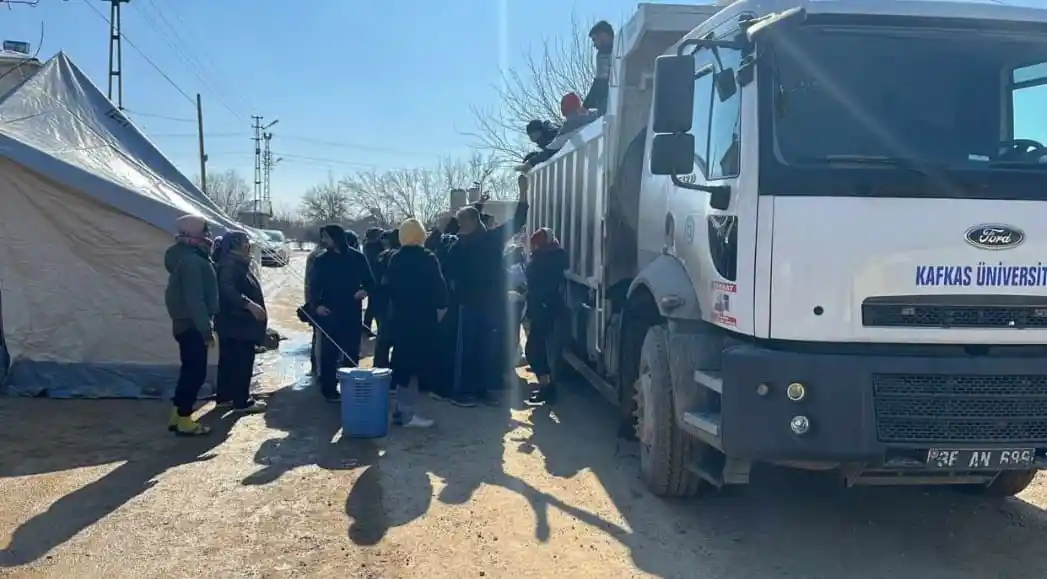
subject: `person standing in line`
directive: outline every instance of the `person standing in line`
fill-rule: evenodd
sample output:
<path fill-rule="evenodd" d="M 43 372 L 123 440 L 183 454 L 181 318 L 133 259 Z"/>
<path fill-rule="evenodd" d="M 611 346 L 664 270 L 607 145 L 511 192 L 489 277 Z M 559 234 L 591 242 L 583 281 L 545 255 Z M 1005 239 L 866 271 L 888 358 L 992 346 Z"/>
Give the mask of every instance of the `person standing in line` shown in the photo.
<path fill-rule="evenodd" d="M 550 353 L 554 353 L 556 320 L 565 310 L 562 293 L 565 277 L 564 273 L 569 267 L 568 255 L 549 228 L 541 228 L 534 232 L 529 240 L 531 255 L 525 267 L 526 286 L 525 301 L 525 313 L 529 326 L 525 348 L 525 357 L 540 382 L 527 401 L 530 405 L 553 404 L 556 398 L 556 384 L 552 382 L 552 371 L 549 360 Z"/>
<path fill-rule="evenodd" d="M 253 399 L 250 395 L 257 346 L 264 343 L 267 326 L 267 315 L 261 284 L 250 266 L 252 260 L 250 240 L 244 232 L 233 232 L 224 236 L 216 266 L 218 278 L 219 298 L 219 312 L 215 320 L 215 328 L 219 341 L 218 379 L 216 400 L 221 405 L 232 405 L 233 411 L 241 413 L 259 413 L 266 409 L 265 402 Z"/>
<path fill-rule="evenodd" d="M 168 425 L 169 430 L 180 436 L 196 436 L 209 434 L 210 429 L 192 419 L 192 415 L 200 390 L 207 377 L 208 351 L 214 344 L 212 319 L 219 309 L 217 276 L 211 258 L 213 245 L 207 221 L 195 215 L 185 215 L 176 221 L 177 232 L 175 243 L 165 251 L 164 264 L 169 275 L 165 293 L 165 305 L 172 322 L 174 338 L 178 344 L 181 364 L 178 380 L 172 401 L 174 406 Z"/>
<path fill-rule="evenodd" d="M 381 238 L 383 231 L 377 227 L 373 227 L 366 230 L 362 251 L 367 260 L 372 272 L 377 272 L 377 260 L 379 255 L 384 249 Z M 374 303 L 375 296 L 372 295 L 368 297 L 363 323 L 365 328 L 365 332 L 374 337 L 375 333 L 372 327 L 376 319 L 376 309 Z"/>
<path fill-rule="evenodd" d="M 394 400 L 393 423 L 409 428 L 429 428 L 434 422 L 415 413 L 416 394 L 423 381 L 431 380 L 437 369 L 438 345 L 433 343 L 437 335 L 440 321 L 447 312 L 448 300 L 445 282 L 435 255 L 424 247 L 426 232 L 418 220 L 412 218 L 404 221 L 399 228 L 399 237 L 402 247 L 390 257 L 383 280 L 388 292 L 389 300 L 387 319 L 395 346 L 392 353 Z"/>
<path fill-rule="evenodd" d="M 337 387 L 337 371 L 343 362 L 355 367 L 359 364 L 360 344 L 362 336 L 362 300 L 373 290 L 375 285 L 372 273 L 363 254 L 349 245 L 345 230 L 339 225 L 331 224 L 322 228 L 321 239 L 327 251 L 316 258 L 310 278 L 308 304 L 322 334 L 319 361 L 321 394 L 331 403 L 341 400 Z"/>
<path fill-rule="evenodd" d="M 499 337 L 499 328 L 504 327 L 505 308 L 508 292 L 503 256 L 503 250 L 508 240 L 524 226 L 528 210 L 528 178 L 521 174 L 518 178 L 519 194 L 518 202 L 512 218 L 498 227 L 488 229 L 483 226 L 480 212 L 474 207 L 465 207 L 457 212 L 458 239 L 451 247 L 448 257 L 452 289 L 459 306 L 453 404 L 464 407 L 474 406 L 478 400 L 494 406 L 500 403 L 493 395 L 503 375 L 497 366 L 502 356 L 503 343 Z"/>
<path fill-rule="evenodd" d="M 392 332 L 382 332 L 381 327 L 387 320 L 389 306 L 388 289 L 382 282 L 385 271 L 391 258 L 401 247 L 398 230 L 394 229 L 385 232 L 380 236 L 384 249 L 377 257 L 373 271 L 377 286 L 368 301 L 373 304 L 379 328 L 374 350 L 373 367 L 378 368 L 390 368 L 390 353 L 393 346 Z"/>
<path fill-rule="evenodd" d="M 308 304 L 310 294 L 310 281 L 312 272 L 316 258 L 324 252 L 325 248 L 323 243 L 317 243 L 307 256 L 305 266 L 304 293 L 304 298 Z M 316 324 L 312 321 L 309 322 L 312 329 L 310 356 L 310 375 L 315 376 L 319 376 L 319 368 L 318 361 L 320 345 L 318 339 L 319 333 Z M 311 311 L 307 304 L 306 309 Z"/>

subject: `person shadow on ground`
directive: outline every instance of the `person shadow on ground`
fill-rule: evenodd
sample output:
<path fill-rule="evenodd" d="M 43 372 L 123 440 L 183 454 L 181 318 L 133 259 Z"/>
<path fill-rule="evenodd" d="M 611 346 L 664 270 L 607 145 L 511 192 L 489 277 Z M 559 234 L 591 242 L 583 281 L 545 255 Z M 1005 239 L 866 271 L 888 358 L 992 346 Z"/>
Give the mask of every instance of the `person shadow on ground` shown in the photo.
<path fill-rule="evenodd" d="M 169 405 L 157 405 L 141 418 L 157 425 L 156 437 L 170 437 L 170 441 L 142 444 L 142 440 L 127 440 L 122 464 L 101 478 L 60 498 L 45 511 L 32 517 L 15 530 L 7 547 L 0 551 L 0 568 L 10 568 L 32 563 L 102 519 L 132 499 L 155 486 L 159 475 L 172 468 L 214 458 L 212 451 L 225 440 L 236 421 L 236 415 L 224 416 L 212 409 L 200 417 L 200 422 L 212 428 L 210 435 L 190 438 L 178 438 L 163 430 L 162 424 L 169 411 Z M 92 431 L 103 431 L 107 425 L 100 422 L 90 426 L 84 434 L 89 438 Z M 140 432 L 151 432 L 150 427 L 143 426 L 136 428 L 131 425 L 130 430 Z M 85 442 L 79 452 L 90 452 L 90 442 Z M 104 404 L 108 401 L 92 401 L 91 404 Z"/>

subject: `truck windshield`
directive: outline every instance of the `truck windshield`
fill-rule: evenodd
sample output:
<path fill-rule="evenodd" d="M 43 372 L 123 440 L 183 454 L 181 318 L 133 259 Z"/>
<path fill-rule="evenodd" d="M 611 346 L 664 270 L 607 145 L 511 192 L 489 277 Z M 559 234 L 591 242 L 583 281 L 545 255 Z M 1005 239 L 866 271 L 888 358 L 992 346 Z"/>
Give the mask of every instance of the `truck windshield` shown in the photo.
<path fill-rule="evenodd" d="M 929 27 L 811 26 L 801 28 L 776 41 L 774 53 L 774 131 L 778 161 L 788 165 L 896 167 L 923 172 L 933 169 L 964 169 L 992 171 L 1047 171 L 1047 35 L 980 29 L 953 30 Z"/>

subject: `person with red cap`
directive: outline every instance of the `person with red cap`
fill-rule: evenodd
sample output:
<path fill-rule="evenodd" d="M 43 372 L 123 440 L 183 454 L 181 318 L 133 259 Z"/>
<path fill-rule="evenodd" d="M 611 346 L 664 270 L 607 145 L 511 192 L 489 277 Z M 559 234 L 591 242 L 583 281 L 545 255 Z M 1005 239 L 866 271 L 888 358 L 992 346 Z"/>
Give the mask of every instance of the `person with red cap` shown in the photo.
<path fill-rule="evenodd" d="M 567 255 L 550 228 L 539 228 L 529 238 L 530 258 L 525 267 L 526 289 L 525 317 L 529 325 L 525 350 L 525 358 L 538 379 L 538 386 L 527 400 L 530 406 L 556 402 L 556 387 L 552 380 L 552 371 L 549 360 L 551 352 L 556 359 L 554 334 L 557 317 L 563 314 L 565 308 L 561 291 L 566 277 L 564 273 L 570 263 Z"/>

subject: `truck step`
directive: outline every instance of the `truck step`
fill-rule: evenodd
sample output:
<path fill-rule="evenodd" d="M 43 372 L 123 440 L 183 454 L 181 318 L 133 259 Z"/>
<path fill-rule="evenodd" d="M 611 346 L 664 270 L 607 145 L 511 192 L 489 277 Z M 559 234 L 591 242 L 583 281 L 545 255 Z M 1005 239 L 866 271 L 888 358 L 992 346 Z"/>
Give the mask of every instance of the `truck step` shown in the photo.
<path fill-rule="evenodd" d="M 683 422 L 687 430 L 694 430 L 693 434 L 704 439 L 710 436 L 717 438 L 720 436 L 720 414 L 714 413 L 685 412 L 683 416 Z"/>
<path fill-rule="evenodd" d="M 719 489 L 729 485 L 745 485 L 749 483 L 749 475 L 751 462 L 727 457 L 720 452 L 709 449 L 687 465 L 688 470 L 696 474 L 704 480 Z"/>
<path fill-rule="evenodd" d="M 717 393 L 722 394 L 722 384 L 723 382 L 719 371 L 705 370 L 696 370 L 694 373 L 693 378 L 696 383 Z"/>

